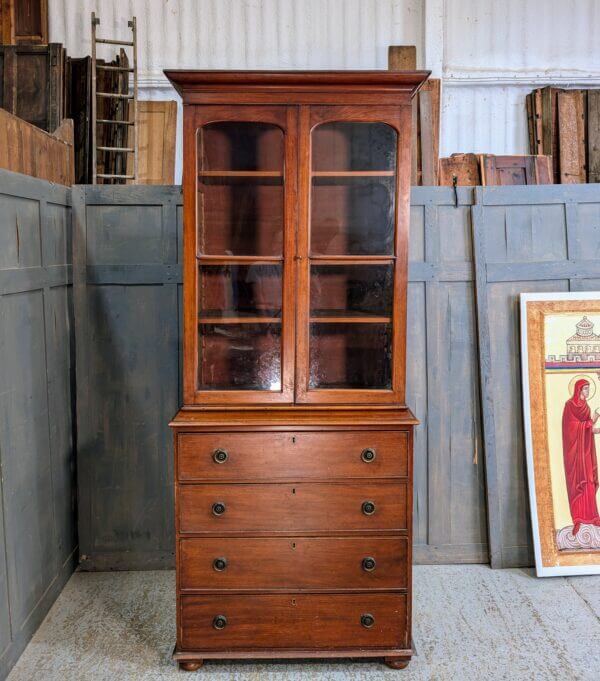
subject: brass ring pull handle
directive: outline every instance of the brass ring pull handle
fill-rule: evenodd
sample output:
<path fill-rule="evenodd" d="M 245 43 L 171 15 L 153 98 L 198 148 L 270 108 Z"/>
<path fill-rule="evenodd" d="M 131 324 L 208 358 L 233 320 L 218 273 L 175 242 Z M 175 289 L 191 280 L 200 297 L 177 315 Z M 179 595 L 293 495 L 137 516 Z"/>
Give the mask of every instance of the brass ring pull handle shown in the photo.
<path fill-rule="evenodd" d="M 368 571 L 369 572 L 374 570 L 376 566 L 376 562 L 374 558 L 369 556 L 366 556 L 362 561 L 362 567 L 364 571 Z"/>
<path fill-rule="evenodd" d="M 227 624 L 227 618 L 223 615 L 218 615 L 214 617 L 213 622 L 213 627 L 218 630 L 221 630 L 225 628 Z"/>
<path fill-rule="evenodd" d="M 366 613 L 361 615 L 360 621 L 362 626 L 366 628 L 370 628 L 374 625 L 375 621 L 375 619 L 372 614 Z"/>
<path fill-rule="evenodd" d="M 374 514 L 376 509 L 375 504 L 373 501 L 365 501 L 362 505 L 362 510 L 363 514 L 367 515 L 371 515 Z"/>
<path fill-rule="evenodd" d="M 376 451 L 372 448 L 366 448 L 362 451 L 361 456 L 361 458 L 363 462 L 368 463 L 372 462 L 376 457 Z"/>
<path fill-rule="evenodd" d="M 212 506 L 212 513 L 216 516 L 220 516 L 224 514 L 226 510 L 226 505 L 222 502 L 215 502 Z"/>
<path fill-rule="evenodd" d="M 220 464 L 225 463 L 228 458 L 228 454 L 226 450 L 220 448 L 216 448 L 213 453 L 213 459 L 215 463 Z"/>
<path fill-rule="evenodd" d="M 222 571 L 226 569 L 228 564 L 227 559 L 224 557 L 217 557 L 213 562 L 213 567 L 215 571 Z"/>

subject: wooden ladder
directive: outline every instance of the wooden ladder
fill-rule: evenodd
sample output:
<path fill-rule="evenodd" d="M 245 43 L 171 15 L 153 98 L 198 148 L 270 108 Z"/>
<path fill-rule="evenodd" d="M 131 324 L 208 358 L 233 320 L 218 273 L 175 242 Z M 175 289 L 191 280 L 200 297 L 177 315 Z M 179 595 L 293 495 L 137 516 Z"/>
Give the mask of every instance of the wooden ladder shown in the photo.
<path fill-rule="evenodd" d="M 91 16 L 92 60 L 92 156 L 93 184 L 97 184 L 97 178 L 130 180 L 137 181 L 138 173 L 138 142 L 137 119 L 138 85 L 137 60 L 137 29 L 135 16 L 127 22 L 132 31 L 132 41 L 126 41 L 96 37 L 96 29 L 101 20 L 92 11 Z M 104 92 L 97 92 L 97 74 L 98 70 L 133 73 L 133 92 L 120 93 Z M 133 174 L 114 174 L 97 172 L 97 155 L 99 151 L 121 153 L 126 155 L 133 154 Z M 126 126 L 133 131 L 133 146 L 97 146 L 97 124 Z M 132 48 L 133 54 L 133 67 L 108 64 L 98 64 L 96 53 L 97 44 L 113 45 Z M 97 102 L 98 98 L 130 100 L 134 106 L 130 116 L 131 120 L 124 120 L 105 118 L 97 120 Z M 125 161 L 123 165 L 126 169 L 129 164 Z M 127 140 L 132 136 L 126 135 Z"/>

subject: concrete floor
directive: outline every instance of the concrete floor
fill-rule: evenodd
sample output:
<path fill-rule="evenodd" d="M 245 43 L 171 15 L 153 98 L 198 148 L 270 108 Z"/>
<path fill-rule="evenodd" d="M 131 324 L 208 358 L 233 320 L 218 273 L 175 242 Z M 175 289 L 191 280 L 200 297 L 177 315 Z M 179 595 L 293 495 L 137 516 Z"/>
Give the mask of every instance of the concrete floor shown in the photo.
<path fill-rule="evenodd" d="M 600 680 L 600 577 L 536 579 L 530 570 L 493 571 L 485 566 L 419 566 L 415 568 L 414 638 L 418 654 L 405 671 L 393 671 L 376 662 L 329 661 L 319 662 L 209 662 L 196 673 L 178 672 L 170 659 L 175 634 L 174 572 L 102 573 L 75 573 L 9 676 L 9 681 L 108 680 L 149 680 L 210 678 L 216 681 L 235 679 L 270 680 L 403 680 L 558 680 Z"/>

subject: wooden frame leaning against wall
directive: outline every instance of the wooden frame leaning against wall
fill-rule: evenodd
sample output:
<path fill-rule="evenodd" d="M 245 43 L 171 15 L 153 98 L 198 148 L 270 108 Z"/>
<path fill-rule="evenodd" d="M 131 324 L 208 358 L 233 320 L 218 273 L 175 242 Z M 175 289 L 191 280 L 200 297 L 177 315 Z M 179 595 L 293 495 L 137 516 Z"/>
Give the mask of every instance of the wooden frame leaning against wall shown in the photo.
<path fill-rule="evenodd" d="M 593 331 L 595 323 L 600 322 L 600 292 L 574 293 L 535 293 L 521 294 L 521 340 L 523 403 L 531 515 L 537 576 L 600 574 L 600 519 L 597 506 L 598 490 L 598 466 L 595 442 L 600 431 L 600 409 L 594 407 L 598 402 L 597 388 L 600 376 L 600 339 Z"/>

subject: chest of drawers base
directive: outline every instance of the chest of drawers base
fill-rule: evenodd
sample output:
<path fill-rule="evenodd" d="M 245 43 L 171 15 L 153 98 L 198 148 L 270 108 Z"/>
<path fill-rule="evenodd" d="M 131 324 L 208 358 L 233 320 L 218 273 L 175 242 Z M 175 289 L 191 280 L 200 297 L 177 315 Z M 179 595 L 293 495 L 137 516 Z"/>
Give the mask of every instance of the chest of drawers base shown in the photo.
<path fill-rule="evenodd" d="M 379 418 L 361 421 L 360 413 L 343 414 L 322 410 L 285 422 L 285 415 L 265 414 L 263 419 L 231 412 L 182 411 L 172 422 L 175 438 L 175 482 L 177 547 L 177 643 L 173 657 L 183 669 L 197 669 L 205 659 L 379 657 L 390 667 L 403 668 L 411 658 L 412 431 L 415 421 L 408 410 L 383 410 Z"/>

